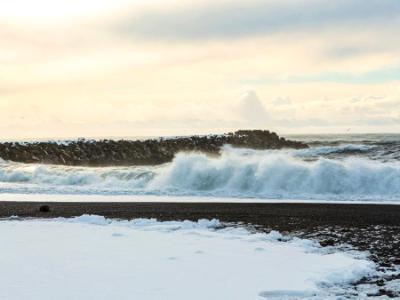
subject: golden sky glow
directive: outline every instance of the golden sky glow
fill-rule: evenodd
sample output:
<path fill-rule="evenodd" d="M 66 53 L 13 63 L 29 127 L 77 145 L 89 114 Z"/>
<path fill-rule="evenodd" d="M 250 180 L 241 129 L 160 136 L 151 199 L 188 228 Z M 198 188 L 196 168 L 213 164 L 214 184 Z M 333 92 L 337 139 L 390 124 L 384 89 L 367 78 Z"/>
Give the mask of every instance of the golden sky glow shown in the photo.
<path fill-rule="evenodd" d="M 399 132 L 400 126 L 400 1 L 376 0 L 324 1 L 320 0 L 280 1 L 206 1 L 75 0 L 14 0 L 2 4 L 0 11 L 0 126 L 1 138 L 36 138 L 55 137 L 165 135 L 220 132 L 241 128 L 270 128 L 284 133 L 309 132 L 342 132 L 350 129 L 354 132 Z"/>

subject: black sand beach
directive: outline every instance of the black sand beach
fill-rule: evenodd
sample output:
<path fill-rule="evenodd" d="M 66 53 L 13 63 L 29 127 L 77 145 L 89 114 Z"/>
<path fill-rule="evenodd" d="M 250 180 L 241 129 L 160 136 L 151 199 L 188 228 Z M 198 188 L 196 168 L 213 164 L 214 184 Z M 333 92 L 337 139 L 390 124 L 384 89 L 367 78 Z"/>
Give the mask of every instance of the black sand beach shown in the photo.
<path fill-rule="evenodd" d="M 22 217 L 68 217 L 86 214 L 95 214 L 113 218 L 129 219 L 142 217 L 149 218 L 156 218 L 162 220 L 180 220 L 184 219 L 195 220 L 202 218 L 217 218 L 222 221 L 258 225 L 268 228 L 286 231 L 304 230 L 319 226 L 345 226 L 361 228 L 368 226 L 380 225 L 385 226 L 400 226 L 400 205 L 376 204 L 298 203 L 181 203 L 173 202 L 169 203 L 129 202 L 21 202 L 1 201 L 0 206 L 0 217 L 8 217 L 14 215 Z M 51 211 L 43 213 L 38 209 L 43 205 L 48 205 Z"/>

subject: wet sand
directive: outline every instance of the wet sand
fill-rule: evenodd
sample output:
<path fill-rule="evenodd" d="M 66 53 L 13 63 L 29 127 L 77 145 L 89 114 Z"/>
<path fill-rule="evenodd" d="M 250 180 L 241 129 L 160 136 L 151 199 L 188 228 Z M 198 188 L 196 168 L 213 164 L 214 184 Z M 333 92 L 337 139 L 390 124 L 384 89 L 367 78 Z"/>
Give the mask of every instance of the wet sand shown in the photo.
<path fill-rule="evenodd" d="M 156 218 L 162 220 L 180 220 L 184 219 L 195 220 L 202 218 L 217 218 L 224 222 L 239 222 L 252 224 L 285 231 L 301 230 L 317 226 L 343 226 L 362 227 L 376 225 L 396 226 L 400 225 L 400 205 L 376 204 L 340 204 L 334 203 L 330 204 L 310 203 L 151 203 L 137 202 L 133 203 L 119 202 L 27 202 L 15 202 L 1 201 L 0 206 L 0 217 L 8 217 L 14 215 L 22 217 L 68 217 L 86 214 L 96 214 L 114 218 L 128 219 L 141 217 L 150 218 Z M 51 208 L 49 212 L 43 213 L 38 209 L 43 205 L 47 205 Z"/>

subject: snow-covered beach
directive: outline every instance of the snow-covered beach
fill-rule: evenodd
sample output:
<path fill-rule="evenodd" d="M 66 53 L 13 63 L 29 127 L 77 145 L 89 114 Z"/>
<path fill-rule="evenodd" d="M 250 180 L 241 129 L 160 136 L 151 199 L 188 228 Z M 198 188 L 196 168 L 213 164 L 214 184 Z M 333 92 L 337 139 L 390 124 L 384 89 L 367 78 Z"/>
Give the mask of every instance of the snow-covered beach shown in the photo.
<path fill-rule="evenodd" d="M 337 299 L 339 295 L 349 296 L 353 293 L 351 284 L 365 276 L 376 274 L 375 264 L 367 259 L 365 253 L 354 251 L 343 252 L 333 248 L 321 248 L 318 243 L 302 239 L 287 239 L 275 231 L 268 233 L 253 233 L 242 227 L 222 227 L 218 220 L 212 220 L 159 222 L 153 219 L 136 219 L 128 221 L 106 219 L 100 216 L 84 216 L 69 219 L 23 220 L 15 218 L 0 220 L 0 226 L 2 251 L 0 277 L 1 285 L 8 288 L 0 290 L 0 299 L 153 299 L 216 299 Z"/>

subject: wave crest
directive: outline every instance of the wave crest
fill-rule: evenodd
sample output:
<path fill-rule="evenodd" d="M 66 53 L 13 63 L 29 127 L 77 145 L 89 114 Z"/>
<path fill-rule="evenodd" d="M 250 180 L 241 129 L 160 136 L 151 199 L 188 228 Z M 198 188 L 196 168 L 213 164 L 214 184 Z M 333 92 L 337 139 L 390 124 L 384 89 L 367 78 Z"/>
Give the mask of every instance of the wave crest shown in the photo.
<path fill-rule="evenodd" d="M 395 163 L 380 163 L 370 160 L 353 158 L 344 160 L 319 159 L 313 162 L 306 162 L 296 158 L 289 154 L 283 154 L 267 152 L 255 153 L 251 156 L 242 157 L 233 152 L 224 153 L 221 158 L 210 158 L 201 154 L 182 154 L 177 156 L 173 163 L 150 183 L 151 187 L 161 189 L 166 187 L 186 191 L 211 191 L 219 194 L 238 195 L 256 197 L 279 198 L 318 198 L 352 197 L 396 196 L 400 191 L 400 165 Z"/>
<path fill-rule="evenodd" d="M 319 158 L 313 161 L 303 161 L 295 152 L 273 151 L 249 151 L 225 149 L 220 157 L 211 157 L 198 153 L 180 153 L 171 163 L 157 167 L 128 167 L 94 168 L 36 165 L 28 165 L 13 163 L 0 163 L 0 192 L 23 192 L 116 194 L 198 195 L 207 195 L 229 197 L 248 197 L 300 199 L 329 199 L 352 200 L 370 199 L 375 200 L 400 200 L 400 162 L 381 162 L 353 157 L 342 160 Z"/>

